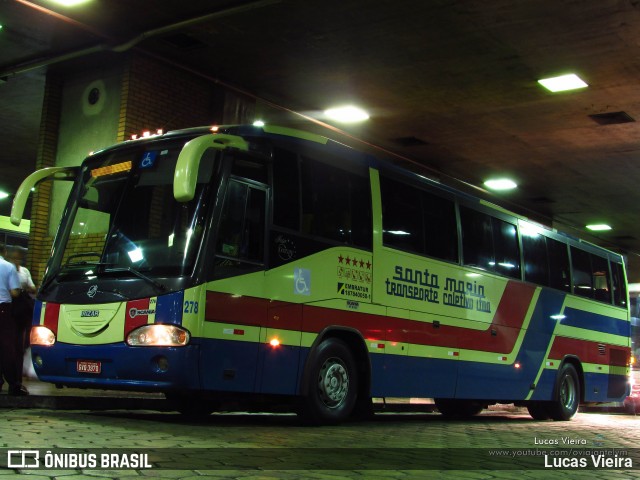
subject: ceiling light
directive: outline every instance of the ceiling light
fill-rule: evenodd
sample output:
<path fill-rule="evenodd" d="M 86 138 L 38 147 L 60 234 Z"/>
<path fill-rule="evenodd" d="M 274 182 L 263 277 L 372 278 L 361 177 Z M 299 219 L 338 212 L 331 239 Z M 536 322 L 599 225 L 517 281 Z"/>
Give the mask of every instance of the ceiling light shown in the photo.
<path fill-rule="evenodd" d="M 504 178 L 500 179 L 489 180 L 483 183 L 486 187 L 492 190 L 510 190 L 516 188 L 517 184 L 513 181 L 509 179 Z"/>
<path fill-rule="evenodd" d="M 86 3 L 90 0 L 49 0 L 50 2 L 58 4 L 62 6 L 69 7 L 77 6 L 78 5 L 84 3 Z"/>
<path fill-rule="evenodd" d="M 344 123 L 351 123 L 360 122 L 369 119 L 369 114 L 361 108 L 353 106 L 344 106 L 329 109 L 324 112 L 326 116 L 333 120 Z"/>
<path fill-rule="evenodd" d="M 556 92 L 565 91 L 587 87 L 589 85 L 573 73 L 565 75 L 538 80 L 540 84 L 552 92 Z"/>
<path fill-rule="evenodd" d="M 253 126 L 260 127 L 261 127 L 265 126 L 265 122 L 261 120 L 257 120 L 253 122 Z"/>
<path fill-rule="evenodd" d="M 0 199 L 3 199 L 9 197 L 9 194 L 3 191 L 0 191 Z"/>
<path fill-rule="evenodd" d="M 607 231 L 612 229 L 612 227 L 606 224 L 589 224 L 591 225 L 586 225 L 586 228 L 592 231 Z"/>

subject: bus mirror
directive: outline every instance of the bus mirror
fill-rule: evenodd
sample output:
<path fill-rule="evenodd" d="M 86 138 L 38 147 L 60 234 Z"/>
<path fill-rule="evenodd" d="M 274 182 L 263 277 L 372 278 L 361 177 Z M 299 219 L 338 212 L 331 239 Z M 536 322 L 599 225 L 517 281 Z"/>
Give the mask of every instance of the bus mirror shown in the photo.
<path fill-rule="evenodd" d="M 179 202 L 185 202 L 190 201 L 194 197 L 200 161 L 205 152 L 211 148 L 222 150 L 228 148 L 233 148 L 244 151 L 248 151 L 248 143 L 241 137 L 232 135 L 220 134 L 209 135 L 209 134 L 194 139 L 186 143 L 179 154 L 176 166 L 174 178 L 174 198 Z"/>
<path fill-rule="evenodd" d="M 13 202 L 10 219 L 12 224 L 19 226 L 23 216 L 26 202 L 33 188 L 40 182 L 50 177 L 54 177 L 53 180 L 74 180 L 80 167 L 50 167 L 41 169 L 29 175 L 22 183 L 18 189 Z"/>

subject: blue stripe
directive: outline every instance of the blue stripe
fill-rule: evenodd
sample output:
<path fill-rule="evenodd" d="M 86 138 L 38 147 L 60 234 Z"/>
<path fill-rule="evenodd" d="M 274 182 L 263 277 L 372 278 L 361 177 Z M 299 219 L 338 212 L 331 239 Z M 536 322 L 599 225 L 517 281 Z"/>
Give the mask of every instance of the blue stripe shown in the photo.
<path fill-rule="evenodd" d="M 564 302 L 565 294 L 551 289 L 542 289 L 515 362 L 520 364 L 520 368 L 516 368 L 512 365 L 500 365 L 469 362 L 461 362 L 459 368 L 460 373 L 456 390 L 456 398 L 474 398 L 478 399 L 490 397 L 497 400 L 514 400 L 526 398 L 544 360 L 556 323 L 551 317 L 559 312 Z M 548 386 L 536 386 L 536 388 L 548 388 Z"/>
<path fill-rule="evenodd" d="M 182 325 L 182 312 L 184 292 L 182 291 L 172 293 L 157 297 L 156 311 L 155 318 L 155 323 Z"/>
<path fill-rule="evenodd" d="M 40 323 L 41 314 L 42 308 L 42 302 L 37 300 L 34 303 L 34 311 L 32 319 L 32 325 L 39 325 Z"/>
<path fill-rule="evenodd" d="M 42 360 L 42 365 L 35 365 L 35 371 L 41 381 L 94 388 L 119 388 L 164 391 L 171 389 L 200 389 L 200 383 L 196 366 L 199 357 L 198 344 L 185 347 L 131 347 L 122 342 L 103 345 L 74 345 L 58 342 L 52 347 L 32 346 L 33 357 L 39 356 Z M 101 362 L 101 374 L 77 373 L 76 368 L 76 360 L 92 360 Z M 168 366 L 166 372 L 158 369 L 157 360 L 162 357 L 166 359 Z"/>
<path fill-rule="evenodd" d="M 454 396 L 456 379 L 459 361 L 442 359 L 433 359 L 395 355 L 370 354 L 371 364 L 371 393 L 373 397 L 435 397 L 450 398 Z"/>
<path fill-rule="evenodd" d="M 590 312 L 579 310 L 572 308 L 565 308 L 564 314 L 566 317 L 562 319 L 561 324 L 569 326 L 577 327 L 595 331 L 628 337 L 630 334 L 630 322 L 624 320 L 620 320 Z"/>

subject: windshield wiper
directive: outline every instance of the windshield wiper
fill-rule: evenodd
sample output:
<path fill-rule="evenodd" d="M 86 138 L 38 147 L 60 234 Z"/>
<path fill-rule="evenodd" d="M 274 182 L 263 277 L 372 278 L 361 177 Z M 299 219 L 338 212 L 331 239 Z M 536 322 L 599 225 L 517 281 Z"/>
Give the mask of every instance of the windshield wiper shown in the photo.
<path fill-rule="evenodd" d="M 166 286 L 149 277 L 145 275 L 139 271 L 131 267 L 120 267 L 118 268 L 112 268 L 103 270 L 105 273 L 120 272 L 129 272 L 153 285 L 158 291 L 162 292 L 166 290 Z"/>
<path fill-rule="evenodd" d="M 80 253 L 71 255 L 68 257 L 66 262 L 64 266 L 73 265 L 81 265 L 89 263 L 86 261 L 79 262 L 75 262 L 71 263 L 70 261 L 75 258 L 89 257 L 92 256 L 100 258 L 101 257 L 101 253 L 95 252 L 87 252 L 83 253 Z"/>

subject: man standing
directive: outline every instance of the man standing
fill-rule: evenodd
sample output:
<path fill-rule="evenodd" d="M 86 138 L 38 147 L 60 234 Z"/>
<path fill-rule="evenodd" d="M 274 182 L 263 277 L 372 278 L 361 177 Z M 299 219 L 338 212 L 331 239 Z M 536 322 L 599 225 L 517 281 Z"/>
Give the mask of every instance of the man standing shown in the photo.
<path fill-rule="evenodd" d="M 16 350 L 17 342 L 17 326 L 12 314 L 11 305 L 12 299 L 20 296 L 21 286 L 17 271 L 14 265 L 4 260 L 5 252 L 5 246 L 0 244 L 0 286 L 0 390 L 5 379 L 9 386 L 9 395 L 28 395 L 28 391 L 21 383 L 21 376 L 18 375 L 17 364 L 17 354 Z"/>

